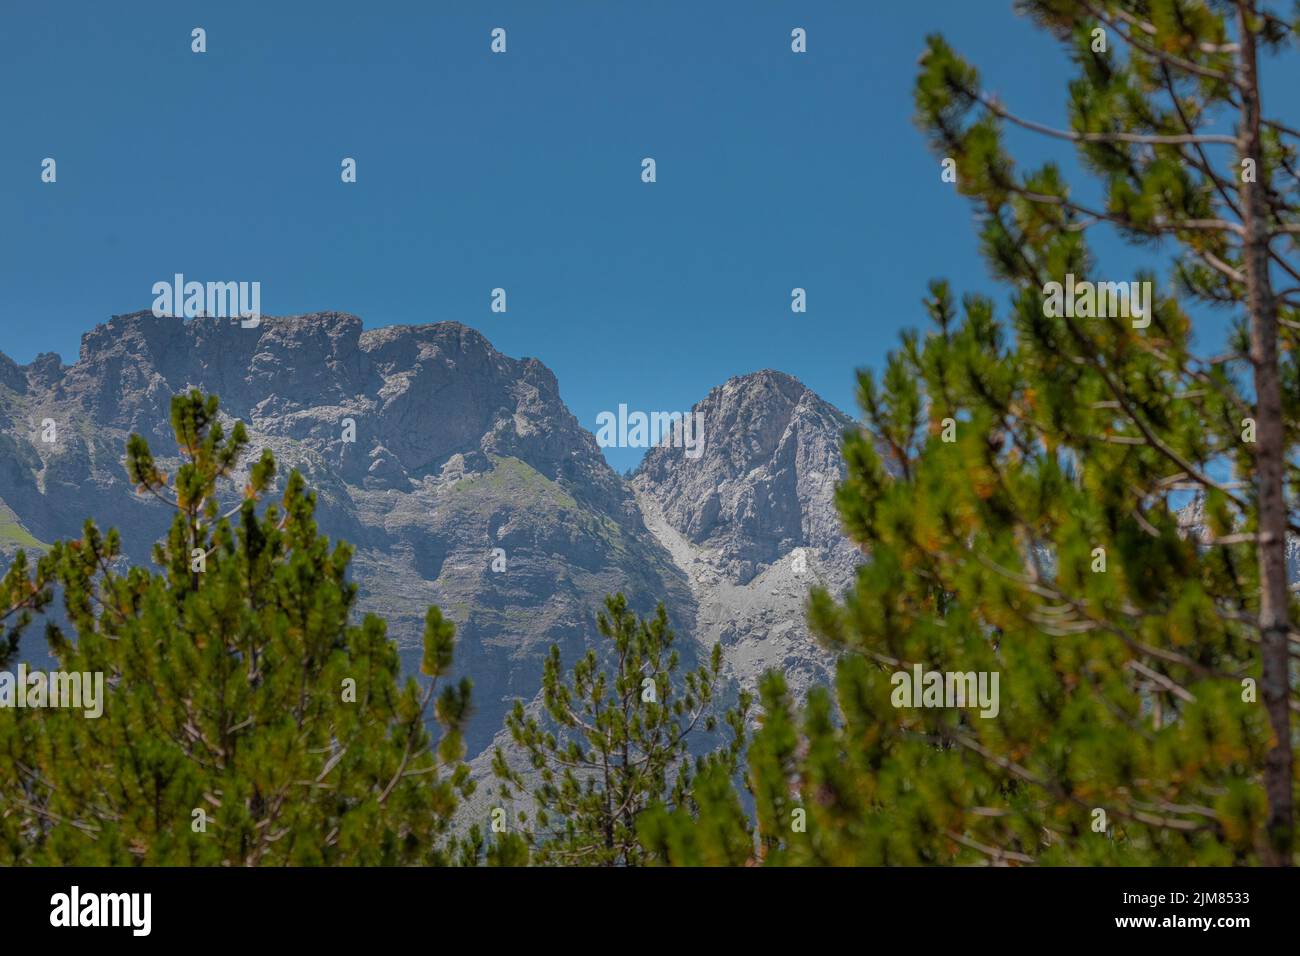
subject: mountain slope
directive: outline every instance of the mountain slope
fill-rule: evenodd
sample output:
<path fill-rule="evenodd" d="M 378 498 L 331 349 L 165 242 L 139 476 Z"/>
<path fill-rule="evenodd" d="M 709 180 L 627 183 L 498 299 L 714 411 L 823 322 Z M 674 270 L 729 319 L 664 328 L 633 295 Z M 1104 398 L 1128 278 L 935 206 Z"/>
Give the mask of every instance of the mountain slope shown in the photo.
<path fill-rule="evenodd" d="M 170 396 L 194 386 L 220 395 L 223 413 L 246 422 L 254 455 L 269 446 L 284 473 L 297 467 L 318 493 L 321 530 L 354 543 L 362 609 L 385 617 L 408 665 L 416 662 L 424 609 L 435 602 L 460 626 L 459 670 L 474 677 L 476 712 L 466 737 L 472 753 L 486 745 L 515 698 L 536 694 L 544 655 L 552 642 L 571 660 L 595 639 L 594 610 L 607 591 L 623 590 L 642 613 L 663 599 L 686 632 L 695 610 L 684 577 L 642 522 L 633 493 L 606 464 L 594 440 L 563 405 L 553 373 L 535 359 L 508 359 L 472 329 L 453 323 L 363 331 L 359 318 L 337 312 L 267 319 L 255 330 L 221 319 L 176 320 L 141 313 L 115 317 L 84 336 L 79 361 L 70 367 L 48 355 L 25 367 L 0 361 L 0 501 L 26 533 L 42 542 L 77 535 L 86 516 L 120 529 L 130 559 L 143 563 L 172 516 L 160 503 L 133 495 L 121 466 L 126 438 L 133 429 L 147 436 L 165 468 L 178 452 L 167 428 Z M 42 421 L 56 423 L 55 441 L 42 441 Z"/>

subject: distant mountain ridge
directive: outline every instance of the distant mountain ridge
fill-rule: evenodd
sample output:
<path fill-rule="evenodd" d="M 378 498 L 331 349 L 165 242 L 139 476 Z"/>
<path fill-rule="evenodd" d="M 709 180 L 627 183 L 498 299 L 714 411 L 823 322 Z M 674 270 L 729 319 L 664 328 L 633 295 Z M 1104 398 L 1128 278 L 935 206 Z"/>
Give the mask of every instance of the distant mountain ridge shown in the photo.
<path fill-rule="evenodd" d="M 355 544 L 361 608 L 385 617 L 409 667 L 416 660 L 423 609 L 435 602 L 459 625 L 458 668 L 474 678 L 476 714 L 466 735 L 472 755 L 487 746 L 515 698 L 532 699 L 540 683 L 542 659 L 553 642 L 569 661 L 597 640 L 593 617 L 605 593 L 622 590 L 643 614 L 662 599 L 689 652 L 722 641 L 729 676 L 748 685 L 768 666 L 786 670 L 798 690 L 828 675 L 832 659 L 808 635 L 801 608 L 809 585 L 818 580 L 836 589 L 848 585 L 858 553 L 839 531 L 832 490 L 843 473 L 838 440 L 852 421 L 787 374 L 767 370 L 728 380 L 699 402 L 708 440 L 698 459 L 668 445 L 652 449 L 629 480 L 609 469 L 593 437 L 563 404 L 554 374 L 537 359 L 514 359 L 497 352 L 480 333 L 456 322 L 364 330 L 359 318 L 339 311 L 264 319 L 256 330 L 216 318 L 173 319 L 142 312 L 114 317 L 83 335 L 79 359 L 70 367 L 48 352 L 22 367 L 0 353 L 0 555 L 78 534 L 86 516 L 121 530 L 128 556 L 142 563 L 171 516 L 159 503 L 133 495 L 122 466 L 124 443 L 133 430 L 147 437 L 165 468 L 177 453 L 167 421 L 171 395 L 195 387 L 220 395 L 223 415 L 243 420 L 252 439 L 250 461 L 268 446 L 284 473 L 297 467 L 318 494 L 321 529 Z M 42 422 L 55 423 L 57 440 L 42 441 Z"/>

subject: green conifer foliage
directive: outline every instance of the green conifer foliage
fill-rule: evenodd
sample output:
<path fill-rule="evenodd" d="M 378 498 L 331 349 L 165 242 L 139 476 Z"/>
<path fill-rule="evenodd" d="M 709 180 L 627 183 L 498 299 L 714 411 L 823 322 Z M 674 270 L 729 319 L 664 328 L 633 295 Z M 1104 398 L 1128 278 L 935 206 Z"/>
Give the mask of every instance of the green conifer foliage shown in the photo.
<path fill-rule="evenodd" d="M 522 792 L 530 798 L 535 811 L 517 810 L 515 823 L 532 850 L 532 861 L 544 865 L 643 865 L 656 859 L 655 839 L 639 840 L 637 827 L 678 813 L 691 820 L 696 809 L 691 790 L 705 780 L 727 779 L 736 769 L 743 744 L 748 697 L 742 694 L 738 707 L 720 716 L 717 691 L 722 649 L 715 645 L 708 665 L 684 672 L 663 605 L 650 620 L 639 619 L 621 594 L 608 597 L 596 623 L 608 645 L 590 651 L 566 671 L 558 647 L 553 646 L 544 667 L 542 694 L 543 714 L 530 714 L 519 701 L 506 721 L 513 742 L 527 755 L 528 770 L 511 766 L 506 753 L 498 748 L 493 766 L 507 800 Z M 691 757 L 691 742 L 719 729 L 723 722 L 731 729 L 730 740 L 707 754 Z"/>
<path fill-rule="evenodd" d="M 139 493 L 157 496 L 176 510 L 167 538 L 154 547 L 156 570 L 124 566 L 116 530 L 103 533 L 88 521 L 81 539 L 58 543 L 42 561 L 35 586 L 58 585 L 73 633 L 52 626 L 47 637 L 63 671 L 104 674 L 105 700 L 97 719 L 73 709 L 0 709 L 0 859 L 7 863 L 102 865 L 146 864 L 243 865 L 405 864 L 441 862 L 447 823 L 468 782 L 460 729 L 469 710 L 469 683 L 443 685 L 454 654 L 454 626 L 431 607 L 425 621 L 422 679 L 400 683 L 397 651 L 377 616 L 354 617 L 357 587 L 347 579 L 351 547 L 320 536 L 313 517 L 315 500 L 296 471 L 287 478 L 280 503 L 258 507 L 274 481 L 275 465 L 269 450 L 250 468 L 242 499 L 222 513 L 218 488 L 232 478 L 249 441 L 241 422 L 227 432 L 219 420 L 217 399 L 194 392 L 172 399 L 171 415 L 182 464 L 169 476 L 156 462 L 143 438 L 133 434 L 127 452 L 127 470 Z M 0 594 L 0 606 L 34 598 L 21 564 L 14 564 Z M 425 722 L 430 712 L 443 730 L 434 748 Z"/>
<path fill-rule="evenodd" d="M 17 651 L 22 632 L 31 622 L 32 614 L 42 611 L 49 602 L 51 597 L 47 584 L 45 570 L 38 565 L 37 573 L 34 577 L 25 552 L 18 550 L 0 583 L 0 668 L 6 667 Z"/>

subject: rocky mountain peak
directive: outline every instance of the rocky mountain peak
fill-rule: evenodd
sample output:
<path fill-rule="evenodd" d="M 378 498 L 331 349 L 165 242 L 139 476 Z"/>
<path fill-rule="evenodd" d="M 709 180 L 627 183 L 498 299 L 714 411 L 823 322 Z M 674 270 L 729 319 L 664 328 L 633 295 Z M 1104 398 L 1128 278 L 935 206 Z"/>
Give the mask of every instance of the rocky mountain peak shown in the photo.
<path fill-rule="evenodd" d="M 651 449 L 632 480 L 639 494 L 654 501 L 667 524 L 702 552 L 727 579 L 743 584 L 797 548 L 818 549 L 825 560 L 839 564 L 852 561 L 853 552 L 843 539 L 833 501 L 834 489 L 844 472 L 838 445 L 843 432 L 853 421 L 790 375 L 769 369 L 733 378 L 708 393 L 691 411 L 704 433 L 703 450 L 694 457 L 668 442 Z"/>

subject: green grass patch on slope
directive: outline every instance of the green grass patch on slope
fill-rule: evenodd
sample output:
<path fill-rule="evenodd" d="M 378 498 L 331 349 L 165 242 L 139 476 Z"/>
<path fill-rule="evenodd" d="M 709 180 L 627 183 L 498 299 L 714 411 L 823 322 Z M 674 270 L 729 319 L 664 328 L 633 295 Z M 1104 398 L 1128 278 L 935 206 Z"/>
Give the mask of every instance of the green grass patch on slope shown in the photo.
<path fill-rule="evenodd" d="M 31 535 L 8 506 L 0 502 L 0 551 L 10 552 L 22 549 L 40 551 L 47 551 L 50 547 Z"/>
<path fill-rule="evenodd" d="M 578 505 L 575 499 L 554 482 L 518 458 L 490 456 L 494 466 L 491 472 L 466 478 L 455 483 L 450 489 L 453 496 L 471 498 L 486 496 L 493 500 L 500 500 L 502 496 L 521 501 L 536 502 L 539 498 L 556 508 L 568 511 L 578 511 Z"/>

